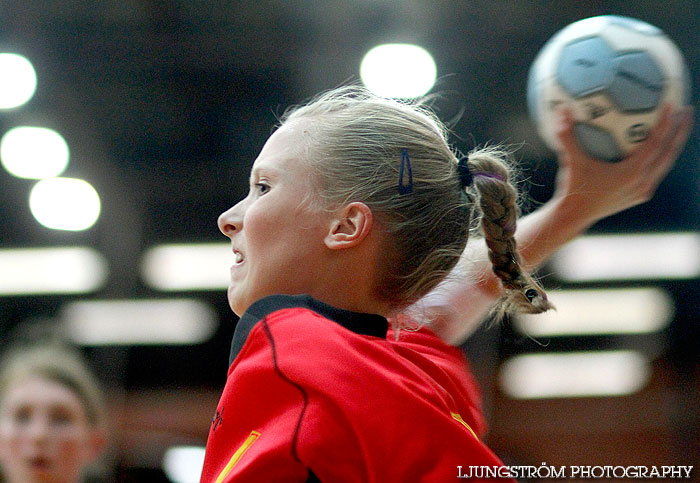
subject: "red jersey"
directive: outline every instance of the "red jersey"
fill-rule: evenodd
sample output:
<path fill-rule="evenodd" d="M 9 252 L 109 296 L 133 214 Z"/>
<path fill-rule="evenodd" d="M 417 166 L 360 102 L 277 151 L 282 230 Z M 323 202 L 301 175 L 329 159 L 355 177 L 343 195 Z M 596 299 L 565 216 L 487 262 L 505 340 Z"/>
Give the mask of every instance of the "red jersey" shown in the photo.
<path fill-rule="evenodd" d="M 459 349 L 448 346 L 427 330 L 402 332 L 399 340 L 387 336 L 388 323 L 384 317 L 339 310 L 306 296 L 272 296 L 258 301 L 244 314 L 235 330 L 228 378 L 210 429 L 201 483 L 299 481 L 358 482 L 452 481 L 460 474 L 457 466 L 501 466 L 501 462 L 478 438 L 484 427 L 480 412 L 476 386 L 466 369 L 464 356 Z"/>

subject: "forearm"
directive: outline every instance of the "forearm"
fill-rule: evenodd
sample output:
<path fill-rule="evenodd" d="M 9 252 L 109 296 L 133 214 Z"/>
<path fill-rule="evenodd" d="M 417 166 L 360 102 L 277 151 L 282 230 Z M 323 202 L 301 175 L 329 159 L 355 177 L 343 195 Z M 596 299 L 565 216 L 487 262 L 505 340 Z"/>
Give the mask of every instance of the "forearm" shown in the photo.
<path fill-rule="evenodd" d="M 522 218 L 519 222 L 515 237 L 517 242 L 522 261 L 523 268 L 530 272 L 534 271 L 555 253 L 560 248 L 589 229 L 597 220 L 583 211 L 585 205 L 576 198 L 575 194 L 564 197 L 555 197 L 534 212 Z M 491 275 L 495 280 L 495 275 Z"/>
<path fill-rule="evenodd" d="M 469 243 L 457 267 L 447 279 L 417 305 L 421 318 L 430 320 L 432 329 L 445 341 L 454 345 L 462 344 L 480 324 L 497 301 L 503 290 L 500 281 L 492 271 L 483 239 L 475 239 Z M 583 206 L 574 196 L 553 198 L 534 212 L 519 220 L 516 237 L 524 268 L 529 271 L 533 271 L 549 258 L 561 247 L 588 229 L 595 221 L 582 210 Z"/>

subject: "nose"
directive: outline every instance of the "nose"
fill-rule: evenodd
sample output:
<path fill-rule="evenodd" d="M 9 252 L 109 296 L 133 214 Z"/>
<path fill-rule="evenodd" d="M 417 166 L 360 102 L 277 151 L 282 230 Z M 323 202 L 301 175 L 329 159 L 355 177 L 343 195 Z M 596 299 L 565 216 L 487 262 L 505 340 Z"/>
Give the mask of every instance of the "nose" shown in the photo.
<path fill-rule="evenodd" d="M 241 230 L 243 226 L 243 209 L 242 209 L 244 200 L 243 200 L 221 214 L 218 218 L 217 223 L 220 230 L 224 235 L 230 238 L 234 233 Z"/>
<path fill-rule="evenodd" d="M 36 443 L 40 443 L 46 440 L 49 434 L 50 430 L 50 424 L 46 417 L 43 417 L 39 415 L 35 415 L 32 419 L 31 423 L 26 427 L 26 434 L 29 439 L 30 440 Z"/>

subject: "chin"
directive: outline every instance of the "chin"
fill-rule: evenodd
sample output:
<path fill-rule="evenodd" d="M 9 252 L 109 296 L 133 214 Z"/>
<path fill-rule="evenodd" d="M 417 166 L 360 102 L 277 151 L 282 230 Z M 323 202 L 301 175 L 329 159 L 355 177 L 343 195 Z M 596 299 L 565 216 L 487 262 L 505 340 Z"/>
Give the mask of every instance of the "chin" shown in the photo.
<path fill-rule="evenodd" d="M 233 313 L 240 318 L 245 312 L 247 308 L 247 306 L 245 306 L 237 302 L 233 302 L 229 301 L 229 306 Z"/>
<path fill-rule="evenodd" d="M 240 296 L 235 293 L 230 286 L 227 293 L 228 304 L 233 313 L 240 317 L 244 313 L 245 309 L 242 309 L 243 305 Z"/>
<path fill-rule="evenodd" d="M 229 302 L 229 306 L 231 310 L 234 314 L 240 318 L 241 317 L 243 312 L 239 310 L 237 310 L 236 306 Z"/>
<path fill-rule="evenodd" d="M 248 293 L 243 293 L 235 291 L 230 288 L 227 295 L 229 306 L 233 313 L 240 317 L 242 316 L 251 305 L 261 297 L 254 298 Z"/>

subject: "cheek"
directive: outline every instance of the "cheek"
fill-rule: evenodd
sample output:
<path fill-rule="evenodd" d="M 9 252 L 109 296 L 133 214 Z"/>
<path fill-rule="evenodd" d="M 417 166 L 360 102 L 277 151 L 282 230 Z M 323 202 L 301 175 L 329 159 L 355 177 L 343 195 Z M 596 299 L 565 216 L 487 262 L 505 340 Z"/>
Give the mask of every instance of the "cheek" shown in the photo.
<path fill-rule="evenodd" d="M 28 438 L 24 437 L 23 432 L 18 430 L 11 425 L 0 425 L 0 468 L 7 472 L 8 481 L 24 481 L 27 477 L 23 463 L 23 457 L 31 443 Z M 0 476 L 0 481 L 4 481 Z"/>
<path fill-rule="evenodd" d="M 62 435 L 56 438 L 57 445 L 57 449 L 63 453 L 67 455 L 71 455 L 80 454 L 84 445 L 82 444 L 85 439 L 85 435 L 78 433 L 73 433 L 68 435 Z"/>
<path fill-rule="evenodd" d="M 0 466 L 6 466 L 11 460 L 10 456 L 12 451 L 11 448 L 13 442 L 6 430 L 2 427 L 0 427 Z"/>
<path fill-rule="evenodd" d="M 247 278 L 248 288 L 255 299 L 274 293 L 305 292 L 309 290 L 309 285 L 313 279 L 312 275 L 321 258 L 325 228 L 322 215 L 300 207 L 298 197 L 290 197 L 284 199 L 266 200 L 249 208 L 244 221 L 245 240 L 248 256 Z"/>
<path fill-rule="evenodd" d="M 280 211 L 272 204 L 259 202 L 249 208 L 246 212 L 243 223 L 245 236 L 248 244 L 248 249 L 254 249 L 261 244 L 265 244 L 268 239 L 270 234 L 280 231 L 280 224 L 284 222 L 284 217 L 275 211 Z"/>
<path fill-rule="evenodd" d="M 244 229 L 246 242 L 247 256 L 255 271 L 263 271 L 272 264 L 277 263 L 284 254 L 289 251 L 289 242 L 287 237 L 289 230 L 288 224 L 289 220 L 263 209 L 250 209 L 244 222 Z"/>
<path fill-rule="evenodd" d="M 79 472 L 86 464 L 90 462 L 89 451 L 88 435 L 81 431 L 77 431 L 71 434 L 65 434 L 55 440 L 55 455 L 57 463 L 62 468 L 68 473 L 72 473 Z"/>
<path fill-rule="evenodd" d="M 24 432 L 11 423 L 7 423 L 3 424 L 0 424 L 0 454 L 4 457 L 13 451 L 17 451 L 21 444 L 24 436 Z"/>

